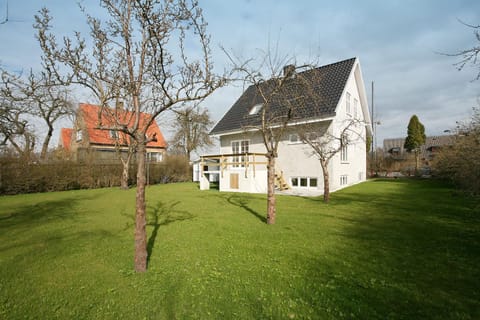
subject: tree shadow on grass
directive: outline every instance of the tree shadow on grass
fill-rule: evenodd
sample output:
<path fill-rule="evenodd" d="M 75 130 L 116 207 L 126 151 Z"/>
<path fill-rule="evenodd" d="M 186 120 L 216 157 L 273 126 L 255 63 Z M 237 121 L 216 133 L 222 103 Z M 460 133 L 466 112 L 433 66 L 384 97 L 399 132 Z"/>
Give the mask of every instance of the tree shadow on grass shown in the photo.
<path fill-rule="evenodd" d="M 193 219 L 195 216 L 189 212 L 181 210 L 175 208 L 182 202 L 178 201 L 173 201 L 166 203 L 158 201 L 155 206 L 149 206 L 147 213 L 147 226 L 154 227 L 147 243 L 147 250 L 148 254 L 147 259 L 147 265 L 149 264 L 154 248 L 156 240 L 160 226 L 165 226 L 175 222 Z"/>
<path fill-rule="evenodd" d="M 48 251 L 56 252 L 59 256 L 63 253 L 68 253 L 74 251 L 77 246 L 71 244 L 75 243 L 79 240 L 93 237 L 102 238 L 111 236 L 110 232 L 103 230 L 91 230 L 81 231 L 76 228 L 85 218 L 84 212 L 81 206 L 82 202 L 96 199 L 102 196 L 100 193 L 95 195 L 78 195 L 74 197 L 69 197 L 57 200 L 50 200 L 19 206 L 12 207 L 0 216 L 0 234 L 5 235 L 15 241 L 0 243 L 0 253 L 15 248 L 19 249 L 33 247 L 44 253 Z"/>
<path fill-rule="evenodd" d="M 249 204 L 249 200 L 247 196 L 240 194 L 221 194 L 217 196 L 219 197 L 219 198 L 226 201 L 230 204 L 240 208 L 246 211 L 251 214 L 262 222 L 267 224 L 267 220 L 266 217 L 250 207 Z"/>
<path fill-rule="evenodd" d="M 59 200 L 39 202 L 34 204 L 14 207 L 4 214 L 0 215 L 0 229 L 9 229 L 17 227 L 30 228 L 45 222 L 53 222 L 62 219 L 78 219 L 79 215 L 77 209 L 78 204 L 86 200 L 92 200 L 102 195 L 94 196 L 71 197 Z"/>

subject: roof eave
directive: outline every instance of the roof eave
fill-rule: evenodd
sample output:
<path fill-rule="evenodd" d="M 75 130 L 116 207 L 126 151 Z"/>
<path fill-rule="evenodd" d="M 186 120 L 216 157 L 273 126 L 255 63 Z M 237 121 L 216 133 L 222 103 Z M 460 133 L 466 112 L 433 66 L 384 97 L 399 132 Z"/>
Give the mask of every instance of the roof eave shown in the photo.
<path fill-rule="evenodd" d="M 287 124 L 287 127 L 316 123 L 334 120 L 336 113 L 333 113 L 326 116 L 307 119 L 297 120 L 298 121 L 293 121 Z M 249 128 L 239 128 L 212 133 L 209 134 L 211 137 L 218 138 L 222 136 L 229 135 L 251 132 L 259 131 L 259 129 L 254 127 Z M 282 126 L 281 124 L 271 126 L 271 128 L 278 128 Z"/>

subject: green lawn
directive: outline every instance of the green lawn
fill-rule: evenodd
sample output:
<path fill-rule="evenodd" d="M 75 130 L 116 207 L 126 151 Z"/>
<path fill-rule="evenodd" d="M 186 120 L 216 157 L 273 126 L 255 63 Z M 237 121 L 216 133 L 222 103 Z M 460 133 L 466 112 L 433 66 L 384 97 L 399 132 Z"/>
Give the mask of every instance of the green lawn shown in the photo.
<path fill-rule="evenodd" d="M 201 191 L 192 183 L 151 186 L 147 191 L 149 222 L 149 272 L 136 275 L 133 271 L 134 190 L 104 189 L 0 197 L 0 319 L 353 319 L 480 319 L 480 215 L 478 202 L 434 181 L 404 180 L 385 181 L 377 180 L 358 185 L 333 194 L 331 204 L 325 205 L 320 198 L 278 196 L 277 225 L 269 226 L 264 223 L 265 195 L 222 193 L 215 191 Z"/>

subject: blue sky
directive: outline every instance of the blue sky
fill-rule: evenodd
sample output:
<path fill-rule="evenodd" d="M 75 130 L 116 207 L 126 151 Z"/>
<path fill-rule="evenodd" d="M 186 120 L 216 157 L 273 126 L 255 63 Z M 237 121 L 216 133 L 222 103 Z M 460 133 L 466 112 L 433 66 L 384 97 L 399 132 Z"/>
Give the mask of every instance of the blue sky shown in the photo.
<path fill-rule="evenodd" d="M 478 70 L 470 66 L 459 73 L 453 65 L 456 59 L 435 52 L 450 53 L 476 45 L 472 30 L 459 23 L 458 19 L 471 24 L 480 24 L 480 1 L 470 0 L 358 1 L 254 0 L 200 0 L 211 34 L 216 68 L 222 69 L 228 61 L 220 49 L 220 45 L 235 53 L 246 57 L 254 55 L 258 49 L 265 49 L 270 44 L 278 44 L 281 54 L 294 57 L 298 63 L 316 61 L 323 65 L 356 56 L 360 59 L 367 93 L 370 101 L 371 82 L 375 81 L 375 97 L 376 119 L 382 123 L 377 128 L 377 138 L 379 147 L 384 138 L 402 137 L 406 135 L 406 129 L 410 116 L 416 113 L 425 126 L 427 135 L 441 135 L 444 130 L 454 128 L 456 122 L 468 118 L 473 107 L 478 106 L 480 81 L 472 81 Z M 39 67 L 39 50 L 32 27 L 34 14 L 43 6 L 49 7 L 54 18 L 53 25 L 59 37 L 74 30 L 85 30 L 85 20 L 75 1 L 59 0 L 9 0 L 9 22 L 0 25 L 0 63 L 9 70 L 26 70 Z M 235 101 L 242 92 L 242 86 L 232 86 L 219 90 L 203 104 L 210 109 L 214 120 L 218 120 Z M 99 9 L 97 0 L 84 0 L 84 4 L 89 12 L 95 14 Z M 4 22 L 6 0 L 0 0 L 0 20 Z"/>

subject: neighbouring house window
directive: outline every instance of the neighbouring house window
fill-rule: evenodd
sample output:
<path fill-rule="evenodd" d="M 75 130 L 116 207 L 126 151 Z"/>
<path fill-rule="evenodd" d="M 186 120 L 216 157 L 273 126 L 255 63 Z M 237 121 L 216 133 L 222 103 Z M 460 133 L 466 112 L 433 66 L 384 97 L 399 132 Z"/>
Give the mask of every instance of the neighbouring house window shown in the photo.
<path fill-rule="evenodd" d="M 110 136 L 112 139 L 116 139 L 118 136 L 118 134 L 116 130 L 110 130 Z"/>
<path fill-rule="evenodd" d="M 263 105 L 263 104 L 260 103 L 255 105 L 250 109 L 249 114 L 250 115 L 255 115 L 262 109 Z"/>
<path fill-rule="evenodd" d="M 355 97 L 354 99 L 354 118 L 357 119 L 358 117 L 358 101 Z"/>
<path fill-rule="evenodd" d="M 292 143 L 296 143 L 300 142 L 299 135 L 295 133 L 291 134 L 289 136 L 289 142 Z"/>
<path fill-rule="evenodd" d="M 318 185 L 318 179 L 315 177 L 293 177 L 290 179 L 291 185 L 292 187 L 309 188 L 316 188 Z"/>
<path fill-rule="evenodd" d="M 147 154 L 147 159 L 151 162 L 161 162 L 163 159 L 163 154 L 160 152 L 152 152 Z"/>
<path fill-rule="evenodd" d="M 243 140 L 241 141 L 232 141 L 232 154 L 235 154 L 232 158 L 232 162 L 234 162 L 233 167 L 244 167 L 245 165 L 244 163 L 247 159 L 245 155 L 245 154 L 249 152 L 249 141 L 247 140 Z"/>
<path fill-rule="evenodd" d="M 347 92 L 346 95 L 346 111 L 347 115 L 350 115 L 351 113 L 351 108 L 350 101 L 351 97 L 350 93 Z"/>
<path fill-rule="evenodd" d="M 348 176 L 346 175 L 341 175 L 340 178 L 340 185 L 347 185 L 348 181 Z"/>
<path fill-rule="evenodd" d="M 82 135 L 82 131 L 81 130 L 77 130 L 76 133 L 76 141 L 81 141 L 83 137 Z"/>

